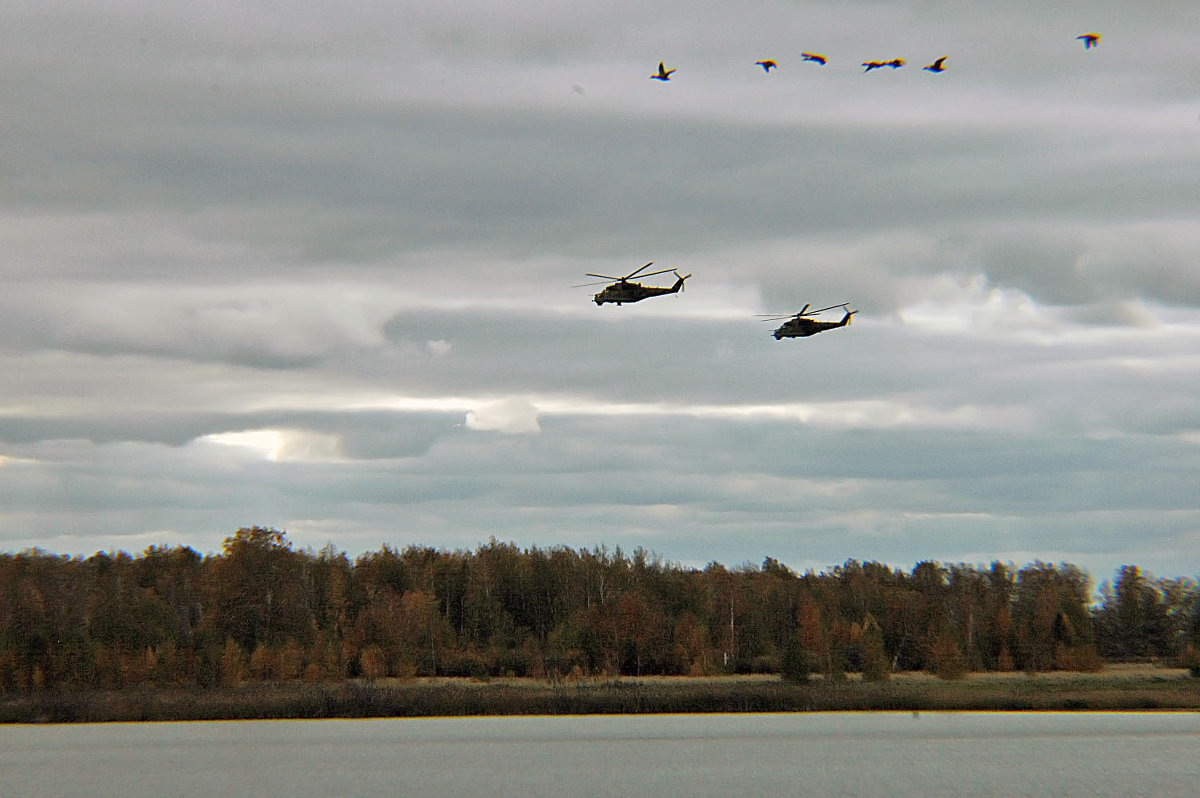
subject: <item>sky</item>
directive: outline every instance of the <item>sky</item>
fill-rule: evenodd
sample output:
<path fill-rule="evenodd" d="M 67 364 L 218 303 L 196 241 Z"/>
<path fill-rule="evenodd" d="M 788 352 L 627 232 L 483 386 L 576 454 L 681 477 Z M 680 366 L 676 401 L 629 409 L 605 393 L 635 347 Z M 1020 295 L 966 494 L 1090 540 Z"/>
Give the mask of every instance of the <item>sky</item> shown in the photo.
<path fill-rule="evenodd" d="M 170 544 L 213 553 L 239 526 L 277 527 L 298 548 L 378 551 L 383 545 L 473 549 L 493 538 L 520 546 L 641 549 L 683 566 L 759 564 L 769 556 L 801 572 L 846 562 L 1075 563 L 1101 582 L 1129 563 L 1160 577 L 1200 576 L 1200 48 L 1200 6 L 1190 0 L 1032 2 L 1027 0 L 545 2 L 277 1 L 19 0 L 4 6 L 0 36 L 0 551 L 41 550 L 76 555 Z M 586 273 L 622 276 L 647 262 L 693 276 L 681 294 L 598 308 Z M 858 311 L 850 327 L 781 342 L 758 316 L 845 303 Z M 864 72 L 862 62 L 896 58 L 905 66 Z M 661 60 L 676 70 L 668 83 L 649 79 Z M 1075 37 L 1095 30 L 1103 39 L 1089 50 Z M 804 51 L 827 55 L 826 66 L 801 60 Z M 942 74 L 920 68 L 947 54 Z"/>

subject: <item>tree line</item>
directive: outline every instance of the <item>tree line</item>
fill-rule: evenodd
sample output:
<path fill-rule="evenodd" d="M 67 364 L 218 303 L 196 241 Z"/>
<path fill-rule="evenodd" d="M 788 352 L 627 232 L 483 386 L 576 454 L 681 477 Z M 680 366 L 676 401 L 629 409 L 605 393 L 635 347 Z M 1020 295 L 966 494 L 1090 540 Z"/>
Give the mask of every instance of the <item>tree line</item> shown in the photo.
<path fill-rule="evenodd" d="M 100 552 L 84 559 L 35 551 L 0 555 L 0 691 L 8 692 L 64 686 L 235 685 L 245 681 L 375 679 L 384 677 L 516 675 L 554 680 L 601 675 L 776 673 L 799 680 L 816 671 L 836 679 L 851 671 L 879 680 L 898 670 L 929 670 L 947 677 L 988 670 L 1095 670 L 1107 660 L 1192 656 L 1200 643 L 1200 589 L 1192 579 L 1155 579 L 1132 565 L 1123 566 L 1093 605 L 1089 575 L 1075 565 L 1035 562 L 1020 568 L 995 561 L 986 567 L 920 561 L 909 573 L 880 563 L 849 561 L 828 571 L 799 574 L 773 559 L 732 568 L 714 562 L 702 569 L 666 563 L 643 549 L 522 548 L 493 539 L 473 551 L 386 547 L 352 559 L 330 546 L 318 552 L 294 549 L 283 531 L 249 526 L 226 538 L 220 553 L 202 556 L 189 547 L 150 547 L 139 555 Z"/>

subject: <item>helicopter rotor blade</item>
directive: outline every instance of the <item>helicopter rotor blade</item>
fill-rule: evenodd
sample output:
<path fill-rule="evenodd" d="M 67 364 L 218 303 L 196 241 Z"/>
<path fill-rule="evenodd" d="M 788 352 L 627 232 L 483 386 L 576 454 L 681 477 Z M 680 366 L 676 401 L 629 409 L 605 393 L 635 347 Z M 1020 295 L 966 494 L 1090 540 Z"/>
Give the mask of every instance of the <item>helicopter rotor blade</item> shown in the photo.
<path fill-rule="evenodd" d="M 641 272 L 648 267 L 654 263 L 651 261 L 642 266 L 630 273 L 624 278 L 617 278 L 620 279 L 630 279 Z M 648 276 L 646 275 L 640 275 L 643 276 Z"/>
<path fill-rule="evenodd" d="M 571 285 L 572 288 L 584 287 L 588 287 L 608 284 L 605 282 L 590 282 L 590 283 Z"/>
<path fill-rule="evenodd" d="M 592 273 L 585 273 L 585 276 L 589 276 L 594 277 L 601 278 L 605 280 L 616 281 L 622 281 L 628 278 L 604 275 Z"/>
<path fill-rule="evenodd" d="M 666 269 L 637 275 L 639 279 L 675 271 L 671 269 Z"/>
<path fill-rule="evenodd" d="M 848 302 L 836 305 L 827 307 L 812 311 L 810 311 L 806 314 L 801 315 L 814 315 L 830 310 L 838 308 L 844 308 L 848 306 Z"/>

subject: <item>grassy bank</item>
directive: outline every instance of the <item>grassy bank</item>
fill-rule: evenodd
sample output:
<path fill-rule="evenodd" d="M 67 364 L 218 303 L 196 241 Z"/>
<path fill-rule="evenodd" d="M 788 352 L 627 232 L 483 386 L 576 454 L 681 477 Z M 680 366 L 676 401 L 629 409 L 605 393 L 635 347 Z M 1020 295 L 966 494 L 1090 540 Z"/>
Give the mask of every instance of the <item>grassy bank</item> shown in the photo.
<path fill-rule="evenodd" d="M 79 722 L 511 715 L 691 713 L 710 712 L 1029 710 L 1200 710 L 1200 681 L 1184 670 L 1116 667 L 1098 673 L 976 674 L 957 681 L 944 681 L 925 674 L 899 674 L 886 682 L 864 682 L 854 679 L 829 684 L 817 678 L 806 684 L 790 684 L 771 677 L 673 678 L 620 679 L 556 685 L 534 680 L 499 680 L 484 683 L 465 680 L 418 680 L 403 682 L 320 684 L 287 683 L 246 685 L 227 689 L 172 688 L 117 691 L 57 691 L 0 697 L 0 723 Z"/>

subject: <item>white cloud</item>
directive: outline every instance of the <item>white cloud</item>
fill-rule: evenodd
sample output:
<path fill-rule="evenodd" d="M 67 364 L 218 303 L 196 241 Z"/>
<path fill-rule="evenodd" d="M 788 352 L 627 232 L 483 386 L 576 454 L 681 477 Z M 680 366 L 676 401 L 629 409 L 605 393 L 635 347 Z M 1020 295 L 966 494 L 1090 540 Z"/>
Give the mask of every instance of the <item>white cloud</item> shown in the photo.
<path fill-rule="evenodd" d="M 485 404 L 466 413 L 466 424 L 468 428 L 483 431 L 496 431 L 509 435 L 540 433 L 537 407 L 528 400 L 516 397 L 512 397 Z"/>
<path fill-rule="evenodd" d="M 897 314 L 904 323 L 945 333 L 964 333 L 977 330 L 1001 330 L 1019 333 L 1045 332 L 1061 326 L 1047 309 L 1039 308 L 1029 295 L 1019 290 L 999 288 L 989 285 L 987 275 L 975 274 L 965 280 L 951 275 L 941 275 L 926 285 L 927 295 L 923 300 L 900 309 Z"/>

